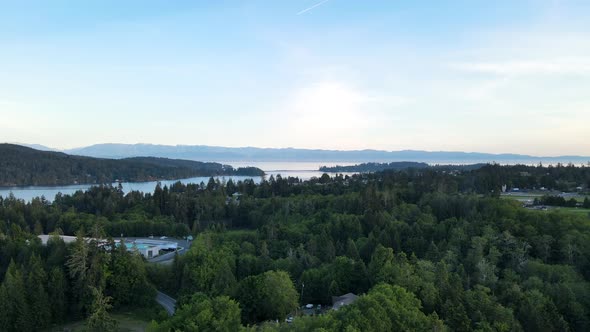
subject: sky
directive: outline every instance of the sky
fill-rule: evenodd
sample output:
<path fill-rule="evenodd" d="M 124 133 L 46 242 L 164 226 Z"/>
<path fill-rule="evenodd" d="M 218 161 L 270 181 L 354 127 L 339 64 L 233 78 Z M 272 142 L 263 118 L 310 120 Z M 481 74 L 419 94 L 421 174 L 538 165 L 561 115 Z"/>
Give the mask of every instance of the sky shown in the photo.
<path fill-rule="evenodd" d="M 99 143 L 139 143 L 196 145 L 398 150 L 467 151 L 555 156 L 569 154 L 590 155 L 590 1 L 495 0 L 435 1 L 282 0 L 198 1 L 104 0 L 0 1 L 0 141 L 44 144 L 56 148 L 73 148 Z"/>

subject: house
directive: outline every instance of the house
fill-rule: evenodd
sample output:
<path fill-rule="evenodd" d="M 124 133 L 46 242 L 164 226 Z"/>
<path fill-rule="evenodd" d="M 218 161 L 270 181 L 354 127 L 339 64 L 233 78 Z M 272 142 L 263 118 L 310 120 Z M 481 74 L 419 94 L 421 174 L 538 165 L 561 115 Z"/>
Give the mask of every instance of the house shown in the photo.
<path fill-rule="evenodd" d="M 58 235 L 59 239 L 60 238 L 67 244 L 75 242 L 77 238 L 76 236 L 72 236 Z M 53 235 L 38 235 L 38 237 L 41 241 L 43 245 L 47 245 L 48 241 Z M 88 238 L 84 238 L 87 239 L 88 241 Z"/>
<path fill-rule="evenodd" d="M 242 194 L 238 193 L 239 192 L 234 192 L 231 196 L 230 198 L 229 195 L 226 199 L 226 205 L 232 204 L 239 205 Z"/>
<path fill-rule="evenodd" d="M 358 296 L 352 293 L 347 293 L 347 294 L 337 297 L 332 296 L 332 309 L 334 310 L 338 310 L 342 307 L 353 303 L 358 299 Z"/>

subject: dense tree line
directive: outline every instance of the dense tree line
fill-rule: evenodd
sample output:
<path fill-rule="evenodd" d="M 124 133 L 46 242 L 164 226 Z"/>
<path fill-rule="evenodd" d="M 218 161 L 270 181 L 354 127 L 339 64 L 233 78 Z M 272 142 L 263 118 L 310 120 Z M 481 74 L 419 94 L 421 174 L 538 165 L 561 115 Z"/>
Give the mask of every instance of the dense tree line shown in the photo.
<path fill-rule="evenodd" d="M 158 331 L 242 330 L 411 331 L 586 331 L 590 329 L 590 217 L 556 211 L 528 211 L 517 202 L 496 198 L 497 186 L 526 176 L 508 166 L 489 165 L 480 169 L 455 172 L 432 169 L 414 169 L 347 176 L 324 176 L 305 181 L 294 178 L 272 177 L 257 185 L 250 181 L 224 183 L 212 178 L 208 183 L 157 187 L 153 193 L 130 192 L 124 195 L 118 187 L 103 186 L 71 195 L 60 195 L 51 203 L 38 198 L 28 203 L 9 197 L 0 200 L 1 239 L 0 274 L 4 276 L 0 302 L 30 312 L 26 298 L 13 300 L 11 289 L 40 273 L 31 273 L 35 254 L 44 262 L 55 262 L 43 268 L 48 276 L 56 265 L 61 267 L 67 290 L 77 286 L 78 274 L 71 274 L 77 246 L 64 249 L 67 254 L 51 259 L 31 234 L 67 229 L 68 234 L 99 225 L 110 235 L 146 232 L 144 228 L 157 235 L 197 235 L 190 251 L 167 266 L 147 266 L 147 276 L 155 285 L 178 299 L 177 313 L 168 319 L 154 321 L 149 328 Z M 109 273 L 91 272 L 84 280 L 93 287 L 77 294 L 68 310 L 100 318 L 101 311 L 92 310 L 91 301 L 106 302 L 95 292 L 100 291 L 116 306 L 120 298 L 115 280 L 108 282 L 110 273 L 128 275 L 139 267 L 123 268 L 110 255 L 100 254 L 105 263 L 95 262 L 88 266 L 107 266 Z M 332 297 L 351 292 L 361 296 L 354 304 L 318 315 L 295 318 L 291 325 L 284 322 L 285 316 L 298 313 L 300 305 L 308 303 L 330 305 Z M 563 175 L 570 183 L 583 183 L 587 169 L 564 166 L 557 173 L 572 171 L 574 175 Z M 234 191 L 242 194 L 238 202 L 227 197 Z"/>
<path fill-rule="evenodd" d="M 545 166 L 541 165 L 535 166 L 518 165 L 510 166 L 502 166 L 495 164 L 485 166 L 478 170 L 471 172 L 471 176 L 466 176 L 466 179 L 472 178 L 475 183 L 478 190 L 483 191 L 484 189 L 495 190 L 500 190 L 503 184 L 510 188 L 514 188 L 537 189 L 544 188 L 548 190 L 571 191 L 576 191 L 579 186 L 590 193 L 590 164 L 582 167 L 578 167 L 571 164 L 565 165 L 561 164 Z M 471 185 L 468 181 L 467 185 Z"/>
<path fill-rule="evenodd" d="M 583 208 L 590 208 L 590 200 L 586 196 L 583 202 L 579 202 L 574 198 L 567 199 L 561 196 L 545 195 L 539 198 L 535 198 L 534 205 L 547 205 L 552 206 L 571 207 L 575 207 L 580 206 Z"/>
<path fill-rule="evenodd" d="M 376 172 L 386 170 L 399 170 L 411 168 L 426 168 L 430 166 L 426 163 L 420 162 L 409 162 L 403 161 L 401 162 L 379 163 L 369 162 L 371 163 L 363 163 L 355 165 L 343 166 L 338 165 L 336 166 L 322 166 L 318 169 L 323 172 L 339 173 L 348 172 Z"/>
<path fill-rule="evenodd" d="M 154 288 L 147 279 L 145 264 L 140 256 L 126 250 L 124 246 L 115 246 L 114 242 L 100 242 L 96 240 L 85 240 L 80 232 L 76 242 L 67 246 L 59 236 L 51 237 L 46 246 L 41 245 L 40 240 L 13 223 L 9 231 L 0 235 L 0 246 L 2 261 L 3 279 L 0 285 L 0 325 L 4 331 L 33 331 L 42 330 L 52 325 L 87 317 L 89 330 L 101 331 L 114 329 L 114 322 L 110 317 L 108 311 L 111 307 L 120 308 L 153 304 L 155 293 Z M 100 238 L 100 229 L 96 227 L 91 235 Z"/>
<path fill-rule="evenodd" d="M 234 169 L 230 166 L 217 163 L 149 157 L 140 157 L 121 159 L 103 159 L 71 155 L 55 152 L 37 150 L 22 146 L 10 144 L 0 144 L 0 186 L 45 185 L 92 184 L 110 183 L 117 181 L 145 181 L 163 179 L 176 179 L 200 176 L 229 175 L 237 175 L 260 176 L 265 173 L 259 169 L 252 167 Z"/>
<path fill-rule="evenodd" d="M 362 172 L 397 171 L 411 169 L 415 172 L 436 173 L 445 173 L 454 175 L 461 190 L 472 190 L 479 193 L 499 192 L 505 184 L 507 188 L 536 189 L 544 188 L 548 190 L 575 191 L 580 187 L 590 192 L 590 166 L 577 167 L 572 164 L 565 165 L 560 164 L 545 166 L 541 164 L 536 166 L 520 165 L 481 164 L 465 165 L 429 165 L 424 163 L 408 162 L 393 162 L 391 163 L 366 163 L 349 166 L 320 167 L 320 171 L 331 172 Z"/>

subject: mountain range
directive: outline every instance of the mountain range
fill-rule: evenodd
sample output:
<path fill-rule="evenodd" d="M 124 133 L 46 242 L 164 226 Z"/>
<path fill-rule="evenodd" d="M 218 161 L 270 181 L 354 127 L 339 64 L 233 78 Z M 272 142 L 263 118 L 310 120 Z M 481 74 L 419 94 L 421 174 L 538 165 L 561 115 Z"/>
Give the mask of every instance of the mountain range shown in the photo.
<path fill-rule="evenodd" d="M 391 151 L 367 149 L 363 150 L 336 150 L 285 148 L 229 147 L 198 145 L 172 145 L 104 143 L 61 151 L 68 154 L 101 158 L 111 158 L 118 159 L 145 156 L 194 160 L 224 162 L 307 162 L 350 162 L 348 163 L 411 161 L 418 162 L 426 162 L 432 164 L 464 164 L 496 162 L 503 164 L 512 164 L 521 163 L 526 164 L 541 163 L 564 163 L 585 164 L 590 162 L 590 156 L 565 155 L 561 156 L 536 156 L 521 154 L 512 154 L 508 153 L 498 154 L 474 152 L 409 150 Z M 53 148 L 37 144 L 18 144 L 45 151 L 60 151 Z"/>
<path fill-rule="evenodd" d="M 284 148 L 228 147 L 197 145 L 174 145 L 132 144 L 99 144 L 63 151 L 69 154 L 106 158 L 125 158 L 139 156 L 147 156 L 184 159 L 209 161 L 276 162 L 294 162 L 298 161 L 321 162 L 374 162 L 415 161 L 436 164 L 461 163 L 459 164 L 492 162 L 503 163 L 524 163 L 528 164 L 541 162 L 548 163 L 586 163 L 590 161 L 590 156 L 535 156 L 520 154 L 496 154 L 473 152 L 404 150 L 398 151 L 370 150 L 335 150 Z"/>

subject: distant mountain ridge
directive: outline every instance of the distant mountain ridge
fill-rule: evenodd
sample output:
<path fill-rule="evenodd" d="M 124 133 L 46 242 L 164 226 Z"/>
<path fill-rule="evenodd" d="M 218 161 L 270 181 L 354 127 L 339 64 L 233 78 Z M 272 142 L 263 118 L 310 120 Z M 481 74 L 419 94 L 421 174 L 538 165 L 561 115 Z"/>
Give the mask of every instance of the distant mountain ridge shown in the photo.
<path fill-rule="evenodd" d="M 534 156 L 518 154 L 498 154 L 471 152 L 407 150 L 395 151 L 373 150 L 334 150 L 283 148 L 227 147 L 196 145 L 181 145 L 123 144 L 110 143 L 106 144 L 99 144 L 64 151 L 71 154 L 107 158 L 125 158 L 137 156 L 146 156 L 215 161 L 245 161 L 256 162 L 260 161 L 279 162 L 309 161 L 342 162 L 379 162 L 410 161 L 434 163 L 483 163 L 487 162 L 510 163 L 556 162 L 566 163 L 570 162 L 578 164 L 590 162 L 590 156 Z"/>
<path fill-rule="evenodd" d="M 63 152 L 43 151 L 19 145 L 9 144 L 0 144 L 0 186 L 47 185 L 92 184 L 111 183 L 117 180 L 130 182 L 160 180 L 169 180 L 200 176 L 236 175 L 255 176 L 265 175 L 263 171 L 257 168 L 249 167 L 235 169 L 231 166 L 213 162 L 204 162 L 153 157 L 136 157 L 121 159 L 111 159 L 69 155 Z"/>
<path fill-rule="evenodd" d="M 7 142 L 7 144 L 11 144 L 23 146 L 31 148 L 36 150 L 45 151 L 62 152 L 58 149 L 57 149 L 45 146 L 46 145 L 36 144 L 31 144 L 15 142 Z"/>

